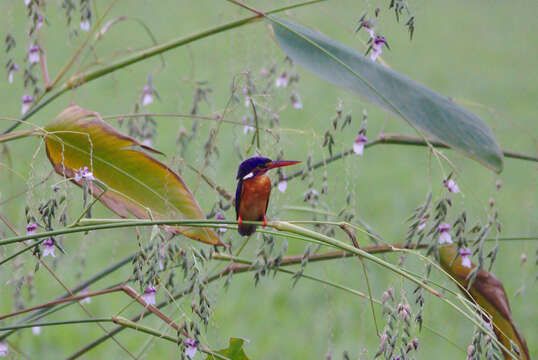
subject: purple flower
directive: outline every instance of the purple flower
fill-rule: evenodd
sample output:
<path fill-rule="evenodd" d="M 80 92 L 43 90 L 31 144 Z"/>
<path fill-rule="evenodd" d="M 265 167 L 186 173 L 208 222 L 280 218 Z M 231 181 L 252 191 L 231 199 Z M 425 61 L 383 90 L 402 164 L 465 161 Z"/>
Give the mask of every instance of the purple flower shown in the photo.
<path fill-rule="evenodd" d="M 42 244 L 44 248 L 43 251 L 43 257 L 45 257 L 49 255 L 52 257 L 55 257 L 55 252 L 54 254 L 55 248 L 55 243 L 53 238 L 51 237 L 50 237 L 44 241 L 43 242 Z"/>
<path fill-rule="evenodd" d="M 39 45 L 30 45 L 28 52 L 28 60 L 30 64 L 35 63 L 39 63 L 40 59 L 39 55 L 41 50 Z"/>
<path fill-rule="evenodd" d="M 13 77 L 15 71 L 16 73 L 19 69 L 19 66 L 14 63 L 9 67 L 8 72 L 8 81 L 10 84 L 13 83 Z"/>
<path fill-rule="evenodd" d="M 359 27 L 358 31 L 363 28 L 364 28 L 366 32 L 368 32 L 371 38 L 373 38 L 375 37 L 375 33 L 373 29 L 374 22 L 372 21 L 374 20 L 366 20 L 362 21 Z"/>
<path fill-rule="evenodd" d="M 383 45 L 389 46 L 386 40 L 383 36 L 377 36 L 373 41 L 371 48 L 371 50 L 370 57 L 372 61 L 375 61 L 377 58 L 382 52 Z"/>
<path fill-rule="evenodd" d="M 194 339 L 187 338 L 185 341 L 186 348 L 185 351 L 185 355 L 189 357 L 191 359 L 194 357 L 197 351 L 197 341 Z"/>
<path fill-rule="evenodd" d="M 472 253 L 471 249 L 467 248 L 460 248 L 459 250 L 459 254 L 461 257 L 461 263 L 463 267 L 471 268 L 471 261 L 470 257 L 472 254 Z"/>
<path fill-rule="evenodd" d="M 80 303 L 87 303 L 87 304 L 91 303 L 91 297 L 86 297 L 82 299 L 81 298 Z M 82 291 L 80 291 L 79 295 L 87 295 L 89 291 L 89 287 L 85 287 Z"/>
<path fill-rule="evenodd" d="M 364 150 L 364 146 L 368 141 L 368 139 L 361 133 L 360 132 L 358 136 L 355 140 L 353 145 L 353 149 L 354 153 L 359 154 L 357 155 L 362 155 Z"/>
<path fill-rule="evenodd" d="M 44 22 L 44 19 L 42 15 L 38 15 L 37 23 L 36 25 L 38 31 L 42 26 Z"/>
<path fill-rule="evenodd" d="M 427 218 L 426 216 L 421 218 L 417 227 L 417 230 L 421 230 L 425 228 L 428 217 Z"/>
<path fill-rule="evenodd" d="M 450 225 L 449 225 L 445 223 L 438 226 L 439 234 L 440 232 L 439 240 L 439 244 L 451 244 L 453 243 L 451 237 L 451 235 L 449 233 L 450 229 Z"/>
<path fill-rule="evenodd" d="M 82 31 L 89 31 L 90 27 L 90 23 L 89 19 L 85 19 L 80 22 L 80 27 Z"/>
<path fill-rule="evenodd" d="M 152 90 L 150 86 L 149 85 L 145 85 L 143 89 L 142 102 L 142 106 L 144 106 L 144 107 L 152 103 L 153 103 L 154 99 Z"/>
<path fill-rule="evenodd" d="M 460 192 L 460 190 L 458 186 L 454 180 L 451 179 L 447 181 L 443 181 L 443 185 L 447 188 L 449 192 L 458 193 Z"/>
<path fill-rule="evenodd" d="M 249 88 L 245 86 L 242 90 L 243 95 L 245 95 L 244 105 L 245 107 L 249 107 L 252 100 L 252 97 L 251 97 Z"/>
<path fill-rule="evenodd" d="M 247 134 L 251 131 L 252 131 L 256 130 L 252 126 L 248 125 L 248 120 L 250 119 L 246 117 L 248 116 L 243 116 L 242 120 L 245 125 L 243 129 L 243 133 L 246 135 Z"/>
<path fill-rule="evenodd" d="M 7 357 L 8 355 L 8 347 L 6 343 L 0 342 L 0 357 Z"/>
<path fill-rule="evenodd" d="M 78 182 L 84 179 L 89 181 L 96 180 L 96 178 L 92 175 L 94 174 L 87 169 L 89 168 L 85 166 L 85 167 L 79 169 L 75 174 L 74 180 Z"/>
<path fill-rule="evenodd" d="M 32 333 L 37 336 L 38 335 L 41 333 L 41 327 L 37 326 L 33 326 L 35 327 L 32 327 Z"/>
<path fill-rule="evenodd" d="M 286 191 L 287 187 L 287 181 L 285 175 L 283 175 L 278 184 L 278 190 L 283 193 Z"/>
<path fill-rule="evenodd" d="M 149 305 L 155 305 L 156 303 L 156 292 L 157 292 L 154 286 L 148 286 L 145 290 L 143 296 L 142 294 L 142 299 Z"/>
<path fill-rule="evenodd" d="M 152 142 L 151 138 L 147 138 L 142 141 L 142 145 L 146 145 L 144 146 L 150 147 L 152 146 Z"/>
<path fill-rule="evenodd" d="M 24 2 L 25 6 L 31 5 L 30 4 L 32 0 L 24 0 Z"/>
<path fill-rule="evenodd" d="M 215 219 L 220 220 L 225 220 L 224 214 L 220 211 L 216 213 Z M 218 231 L 222 233 L 226 232 L 229 229 L 222 227 L 224 228 L 218 228 Z"/>
<path fill-rule="evenodd" d="M 32 235 L 36 233 L 37 227 L 38 227 L 36 223 L 35 222 L 33 223 L 28 223 L 26 227 L 27 235 Z"/>
<path fill-rule="evenodd" d="M 23 116 L 29 109 L 31 105 L 34 101 L 34 97 L 30 95 L 23 95 L 22 98 L 22 107 L 21 112 Z"/>
<path fill-rule="evenodd" d="M 283 72 L 276 80 L 275 82 L 275 86 L 278 88 L 279 87 L 284 87 L 284 88 L 288 86 L 288 76 L 287 72 Z"/>
<path fill-rule="evenodd" d="M 291 95 L 291 99 L 292 107 L 296 109 L 302 109 L 303 107 L 302 102 L 301 104 L 301 99 L 299 94 L 295 94 L 295 93 Z"/>

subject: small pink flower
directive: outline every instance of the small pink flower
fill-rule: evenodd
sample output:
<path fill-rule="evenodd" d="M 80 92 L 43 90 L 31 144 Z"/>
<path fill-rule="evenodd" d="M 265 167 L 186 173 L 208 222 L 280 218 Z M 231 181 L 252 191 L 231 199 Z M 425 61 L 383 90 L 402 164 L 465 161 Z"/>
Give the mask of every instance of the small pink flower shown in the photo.
<path fill-rule="evenodd" d="M 388 44 L 386 40 L 383 36 L 377 36 L 373 41 L 371 48 L 371 50 L 370 57 L 372 61 L 375 61 L 380 54 L 381 56 L 382 50 L 384 45 L 388 47 Z"/>
<path fill-rule="evenodd" d="M 0 357 L 7 357 L 9 352 L 8 349 L 8 345 L 6 343 L 0 342 Z"/>
<path fill-rule="evenodd" d="M 32 0 L 24 0 L 24 2 L 25 6 L 31 5 L 30 4 Z"/>
<path fill-rule="evenodd" d="M 39 45 L 30 45 L 28 52 L 28 60 L 30 64 L 35 63 L 39 63 L 40 59 L 40 53 L 41 49 L 40 49 Z"/>
<path fill-rule="evenodd" d="M 373 29 L 374 24 L 373 20 L 363 20 L 360 25 L 357 31 L 361 30 L 363 27 L 367 33 L 368 32 L 371 38 L 375 38 L 375 33 Z"/>
<path fill-rule="evenodd" d="M 82 31 L 89 31 L 90 27 L 90 23 L 89 19 L 86 19 L 80 22 L 80 27 Z"/>
<path fill-rule="evenodd" d="M 22 107 L 21 112 L 23 116 L 29 109 L 31 105 L 34 101 L 34 97 L 30 95 L 23 95 L 22 98 Z"/>
<path fill-rule="evenodd" d="M 36 233 L 37 227 L 38 227 L 36 223 L 28 223 L 26 227 L 27 235 L 32 235 Z"/>
<path fill-rule="evenodd" d="M 215 219 L 220 220 L 225 220 L 225 218 L 224 214 L 220 211 L 216 213 Z M 229 229 L 222 227 L 224 228 L 218 228 L 218 231 L 222 233 L 226 232 Z"/>
<path fill-rule="evenodd" d="M 249 107 L 251 102 L 252 97 L 251 97 L 250 93 L 249 88 L 245 86 L 244 88 L 243 86 L 242 92 L 245 97 L 244 104 L 245 107 Z"/>
<path fill-rule="evenodd" d="M 360 132 L 358 136 L 355 140 L 353 145 L 353 149 L 354 153 L 359 154 L 357 155 L 362 155 L 364 150 L 364 146 L 368 141 L 368 139 L 361 133 Z"/>
<path fill-rule="evenodd" d="M 152 145 L 152 140 L 149 138 L 147 138 L 143 140 L 142 143 L 144 145 L 148 147 L 151 147 Z"/>
<path fill-rule="evenodd" d="M 10 84 L 13 83 L 14 72 L 20 71 L 19 70 L 19 66 L 14 63 L 9 67 L 8 72 L 8 81 Z"/>
<path fill-rule="evenodd" d="M 425 228 L 427 220 L 427 217 L 422 217 L 419 222 L 418 227 L 417 225 L 417 230 L 421 230 Z"/>
<path fill-rule="evenodd" d="M 255 130 L 254 127 L 253 127 L 248 124 L 248 120 L 247 116 L 243 116 L 242 121 L 245 125 L 243 128 L 243 132 L 245 135 L 249 133 L 250 131 L 254 131 Z"/>
<path fill-rule="evenodd" d="M 83 179 L 91 181 L 96 180 L 96 178 L 92 175 L 94 174 L 87 169 L 89 168 L 85 166 L 85 167 L 79 169 L 76 173 L 74 178 L 76 182 L 83 180 Z"/>
<path fill-rule="evenodd" d="M 81 298 L 80 303 L 84 303 L 89 304 L 91 303 L 91 297 L 86 297 L 82 299 Z M 82 291 L 80 291 L 79 295 L 87 295 L 89 291 L 89 287 L 85 287 Z"/>
<path fill-rule="evenodd" d="M 279 180 L 278 186 L 278 190 L 283 193 L 286 191 L 287 187 L 287 182 L 285 177 L 284 175 L 280 181 Z"/>
<path fill-rule="evenodd" d="M 471 268 L 471 261 L 470 257 L 472 254 L 472 253 L 471 249 L 467 248 L 460 248 L 459 251 L 459 253 L 462 259 L 461 258 L 461 263 L 463 267 Z"/>
<path fill-rule="evenodd" d="M 38 335 L 41 333 L 41 327 L 37 326 L 33 326 L 35 327 L 32 327 L 32 333 L 37 336 Z"/>
<path fill-rule="evenodd" d="M 185 355 L 189 357 L 191 359 L 194 357 L 197 351 L 197 341 L 194 339 L 187 338 L 185 341 L 186 348 L 185 351 Z"/>
<path fill-rule="evenodd" d="M 155 305 L 156 303 L 156 291 L 155 287 L 151 286 L 148 286 L 145 290 L 143 296 L 142 294 L 142 299 L 149 305 Z"/>
<path fill-rule="evenodd" d="M 142 106 L 144 107 L 154 102 L 153 92 L 150 86 L 148 85 L 147 85 L 143 87 Z"/>
<path fill-rule="evenodd" d="M 284 88 L 288 86 L 288 76 L 287 72 L 283 72 L 276 80 L 275 82 L 275 86 L 278 88 L 279 87 L 284 87 Z"/>
<path fill-rule="evenodd" d="M 443 181 L 443 185 L 447 188 L 449 192 L 458 193 L 460 192 L 460 190 L 457 184 L 454 180 L 451 179 L 447 181 Z"/>
<path fill-rule="evenodd" d="M 449 234 L 450 229 L 450 225 L 446 224 L 443 224 L 439 225 L 438 229 L 440 234 L 439 239 L 439 244 L 451 244 L 453 243 L 451 237 L 450 232 Z"/>
<path fill-rule="evenodd" d="M 46 239 L 42 244 L 44 248 L 43 251 L 43 257 L 45 257 L 49 255 L 52 257 L 55 257 L 55 244 L 54 239 L 50 237 L 51 238 Z"/>
<path fill-rule="evenodd" d="M 42 26 L 44 22 L 44 19 L 42 15 L 38 15 L 38 19 L 36 25 L 38 31 Z"/>
<path fill-rule="evenodd" d="M 295 93 L 291 95 L 291 99 L 292 107 L 296 109 L 302 109 L 303 107 L 302 102 L 301 104 L 301 99 L 299 94 L 295 94 Z"/>

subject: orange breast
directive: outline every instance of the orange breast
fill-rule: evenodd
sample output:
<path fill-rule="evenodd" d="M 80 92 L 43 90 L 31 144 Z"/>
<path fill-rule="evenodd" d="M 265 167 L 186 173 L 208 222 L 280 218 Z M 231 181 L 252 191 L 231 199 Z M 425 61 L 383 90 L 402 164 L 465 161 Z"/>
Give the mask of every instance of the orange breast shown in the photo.
<path fill-rule="evenodd" d="M 239 209 L 239 214 L 243 220 L 248 220 L 255 221 L 260 220 L 265 214 L 271 189 L 271 183 L 269 177 L 262 175 L 244 181 L 242 185 L 242 191 Z"/>

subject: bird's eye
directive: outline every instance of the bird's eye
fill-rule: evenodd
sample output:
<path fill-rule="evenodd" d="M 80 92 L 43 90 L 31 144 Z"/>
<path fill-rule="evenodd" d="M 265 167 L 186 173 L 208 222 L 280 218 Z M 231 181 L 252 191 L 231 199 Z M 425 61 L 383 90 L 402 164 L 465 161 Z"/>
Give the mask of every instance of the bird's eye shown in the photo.
<path fill-rule="evenodd" d="M 262 169 L 263 169 L 267 168 L 267 164 L 265 163 L 263 163 L 258 166 Z"/>

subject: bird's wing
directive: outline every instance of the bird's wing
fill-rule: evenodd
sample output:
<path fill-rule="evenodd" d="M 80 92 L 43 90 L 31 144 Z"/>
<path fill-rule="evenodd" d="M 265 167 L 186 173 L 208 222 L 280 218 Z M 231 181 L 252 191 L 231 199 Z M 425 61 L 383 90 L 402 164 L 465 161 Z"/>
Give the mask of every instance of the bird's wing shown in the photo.
<path fill-rule="evenodd" d="M 242 195 L 243 187 L 242 185 L 244 180 L 240 179 L 237 186 L 236 190 L 235 201 L 236 219 L 237 220 L 239 216 L 239 212 L 241 196 Z"/>

